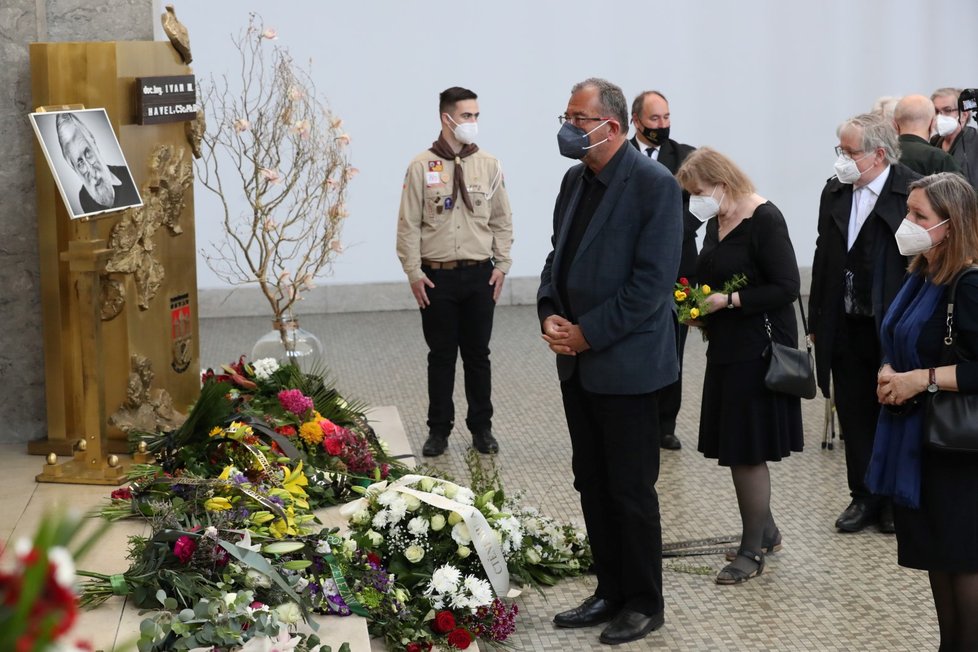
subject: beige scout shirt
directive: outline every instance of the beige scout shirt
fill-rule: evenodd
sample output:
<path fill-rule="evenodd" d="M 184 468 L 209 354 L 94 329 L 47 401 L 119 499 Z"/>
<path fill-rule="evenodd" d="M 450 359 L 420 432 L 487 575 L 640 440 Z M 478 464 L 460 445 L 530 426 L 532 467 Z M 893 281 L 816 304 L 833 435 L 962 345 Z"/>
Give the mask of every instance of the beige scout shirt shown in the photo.
<path fill-rule="evenodd" d="M 511 266 L 510 251 L 512 240 L 512 217 L 500 161 L 481 149 L 463 160 L 464 177 L 473 207 L 470 213 L 459 194 L 456 198 L 455 206 L 451 206 L 452 183 L 455 163 L 426 150 L 411 160 L 405 178 L 399 212 L 397 235 L 397 253 L 410 284 L 424 277 L 421 267 L 421 258 L 441 262 L 460 260 L 483 260 L 491 257 L 499 270 L 507 274 Z"/>

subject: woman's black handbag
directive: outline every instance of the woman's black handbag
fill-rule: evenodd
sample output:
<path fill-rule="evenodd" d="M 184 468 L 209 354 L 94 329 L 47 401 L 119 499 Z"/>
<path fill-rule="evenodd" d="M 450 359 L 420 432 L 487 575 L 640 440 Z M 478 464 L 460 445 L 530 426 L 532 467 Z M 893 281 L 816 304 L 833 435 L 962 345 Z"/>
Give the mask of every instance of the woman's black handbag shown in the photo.
<path fill-rule="evenodd" d="M 929 395 L 925 402 L 924 431 L 924 441 L 930 448 L 947 451 L 960 452 L 978 452 L 978 394 L 963 394 L 956 392 L 938 391 Z M 956 364 L 967 360 L 955 344 L 957 333 L 953 320 L 955 297 L 957 284 L 964 275 L 978 269 L 978 267 L 969 267 L 957 276 L 951 287 L 947 305 L 947 328 L 941 358 L 941 366 Z"/>
<path fill-rule="evenodd" d="M 811 342 L 806 316 L 799 296 L 798 301 L 805 333 L 806 350 L 800 350 L 773 341 L 771 325 L 765 313 L 765 328 L 770 342 L 765 354 L 769 359 L 768 368 L 764 379 L 766 387 L 772 391 L 808 399 L 814 398 L 817 393 Z"/>

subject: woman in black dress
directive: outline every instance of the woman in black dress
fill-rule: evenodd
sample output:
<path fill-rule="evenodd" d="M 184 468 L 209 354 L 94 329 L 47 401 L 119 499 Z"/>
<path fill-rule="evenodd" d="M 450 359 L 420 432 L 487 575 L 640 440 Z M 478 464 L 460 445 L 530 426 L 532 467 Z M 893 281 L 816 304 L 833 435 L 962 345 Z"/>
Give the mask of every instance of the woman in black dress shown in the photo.
<path fill-rule="evenodd" d="M 941 650 L 978 650 L 978 454 L 941 452 L 924 446 L 922 396 L 928 391 L 978 392 L 978 361 L 942 365 L 949 289 L 958 277 L 954 310 L 955 344 L 965 359 L 978 360 L 978 271 L 959 276 L 974 263 L 978 250 L 978 197 L 972 187 L 957 174 L 943 173 L 926 177 L 911 184 L 907 204 L 908 214 L 895 236 L 902 255 L 913 256 L 905 284 L 889 308 L 882 325 L 881 337 L 884 359 L 878 377 L 877 398 L 883 406 L 875 437 L 873 454 L 867 475 L 867 486 L 876 493 L 893 497 L 899 565 L 928 571 L 940 629 Z"/>
<path fill-rule="evenodd" d="M 803 447 L 800 399 L 768 390 L 763 382 L 768 362 L 764 354 L 770 342 L 764 319 L 770 323 L 772 340 L 797 347 L 797 327 L 793 304 L 800 292 L 799 270 L 783 216 L 776 206 L 756 193 L 750 180 L 729 158 L 709 148 L 700 148 L 687 157 L 676 178 L 691 195 L 690 211 L 701 220 L 708 220 L 703 247 L 697 261 L 697 278 L 714 290 L 706 299 L 709 312 L 696 324 L 704 328 L 709 340 L 701 410 L 698 450 L 731 470 L 743 526 L 739 550 L 727 556 L 732 562 L 717 575 L 717 584 L 738 584 L 761 574 L 764 568 L 764 553 L 781 548 L 781 537 L 770 508 L 771 484 L 767 461 L 778 461 Z M 746 275 L 746 286 L 729 293 L 721 292 L 724 285 L 738 275 Z"/>

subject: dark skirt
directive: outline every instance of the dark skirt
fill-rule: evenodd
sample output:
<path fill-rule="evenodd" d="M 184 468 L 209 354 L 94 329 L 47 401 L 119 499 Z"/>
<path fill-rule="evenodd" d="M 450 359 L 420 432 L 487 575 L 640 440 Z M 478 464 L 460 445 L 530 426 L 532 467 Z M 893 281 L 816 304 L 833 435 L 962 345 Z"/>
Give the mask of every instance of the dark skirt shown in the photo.
<path fill-rule="evenodd" d="M 921 507 L 916 510 L 896 506 L 894 511 L 898 549 L 898 563 L 902 566 L 922 570 L 957 573 L 978 573 L 978 454 L 936 452 L 926 449 L 922 453 L 921 486 Z"/>
<path fill-rule="evenodd" d="M 794 452 L 803 451 L 804 437 L 799 398 L 769 391 L 763 381 L 767 366 L 765 358 L 750 361 L 720 364 L 707 361 L 701 409 L 698 450 L 708 458 L 717 459 L 720 466 L 756 465 L 768 461 L 778 461 Z"/>

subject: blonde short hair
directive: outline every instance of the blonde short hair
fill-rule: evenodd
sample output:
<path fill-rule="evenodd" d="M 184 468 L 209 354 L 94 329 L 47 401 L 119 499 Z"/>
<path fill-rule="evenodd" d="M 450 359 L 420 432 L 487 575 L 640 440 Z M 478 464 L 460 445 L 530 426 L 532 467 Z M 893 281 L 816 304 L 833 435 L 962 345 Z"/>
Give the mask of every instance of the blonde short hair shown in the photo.
<path fill-rule="evenodd" d="M 755 187 L 749 178 L 731 159 L 717 151 L 707 147 L 700 147 L 690 154 L 676 173 L 676 179 L 688 193 L 697 183 L 710 185 L 723 184 L 727 187 L 729 193 L 735 197 L 743 197 L 749 195 L 755 191 Z"/>

